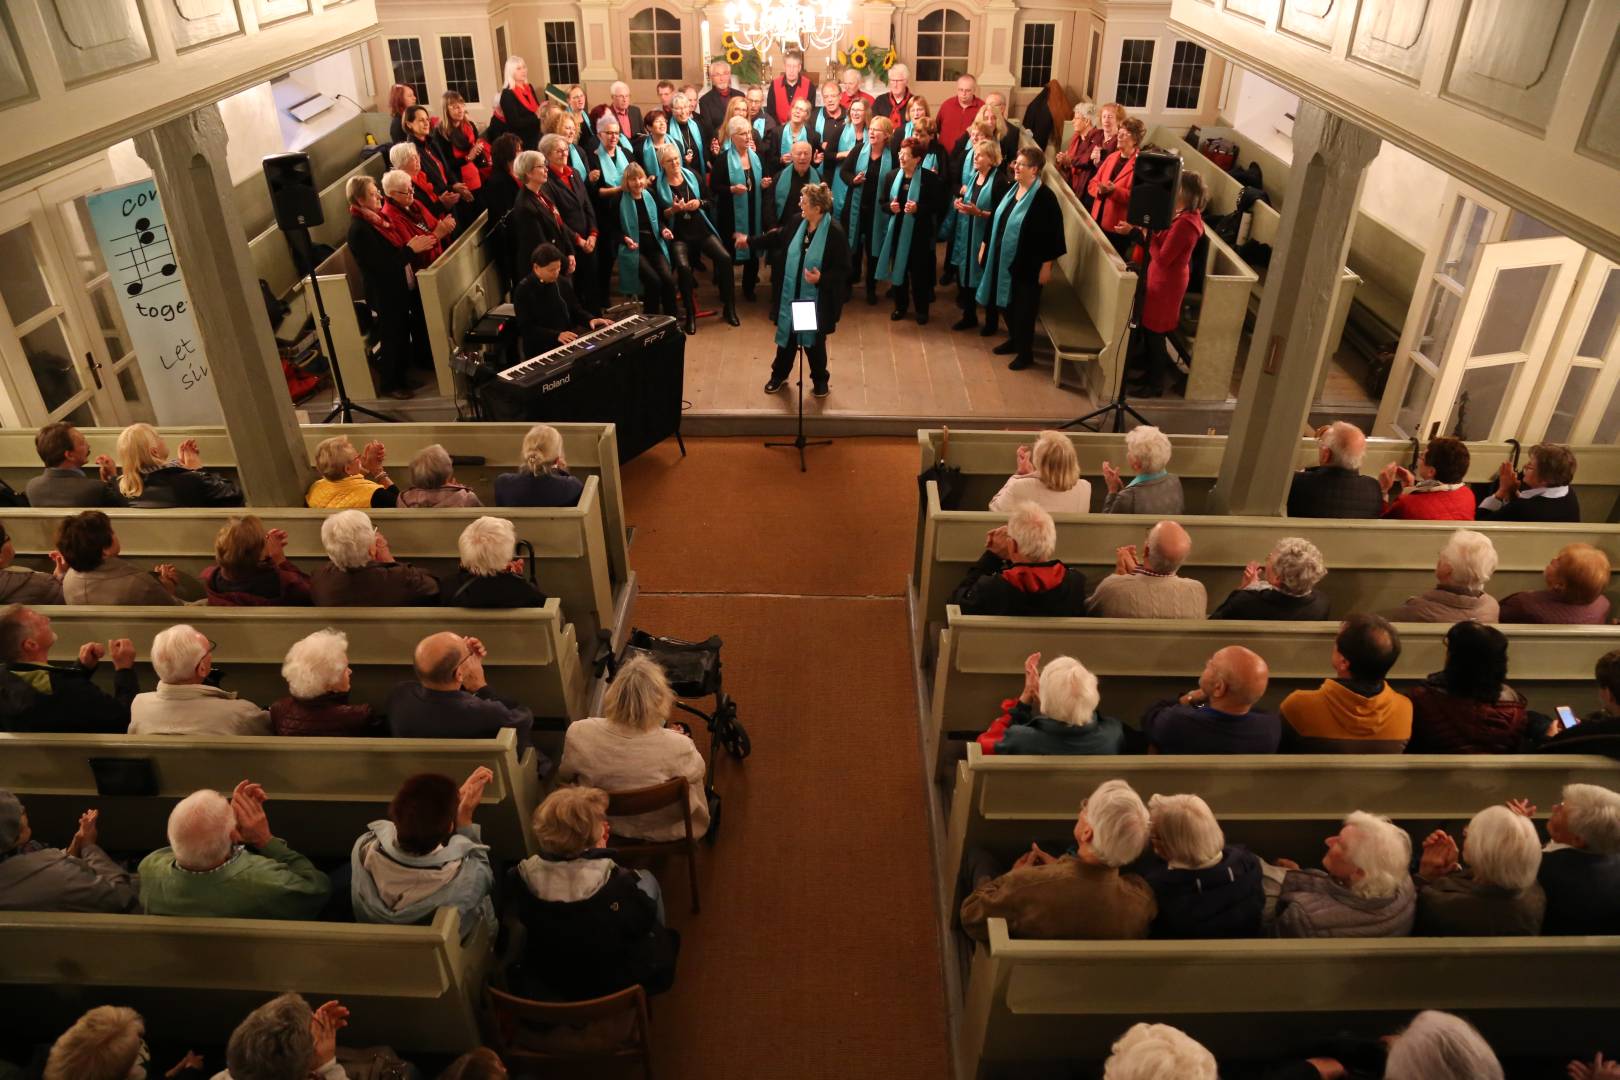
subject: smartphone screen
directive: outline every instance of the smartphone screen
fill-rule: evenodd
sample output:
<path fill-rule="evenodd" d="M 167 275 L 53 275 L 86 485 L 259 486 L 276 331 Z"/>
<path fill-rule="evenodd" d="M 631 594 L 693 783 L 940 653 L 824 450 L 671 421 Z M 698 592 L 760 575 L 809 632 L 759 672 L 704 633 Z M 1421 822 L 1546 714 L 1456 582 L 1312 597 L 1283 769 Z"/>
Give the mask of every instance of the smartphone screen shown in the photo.
<path fill-rule="evenodd" d="M 1573 709 L 1567 706 L 1557 706 L 1556 711 L 1563 730 L 1567 731 L 1577 726 L 1580 721 Z"/>

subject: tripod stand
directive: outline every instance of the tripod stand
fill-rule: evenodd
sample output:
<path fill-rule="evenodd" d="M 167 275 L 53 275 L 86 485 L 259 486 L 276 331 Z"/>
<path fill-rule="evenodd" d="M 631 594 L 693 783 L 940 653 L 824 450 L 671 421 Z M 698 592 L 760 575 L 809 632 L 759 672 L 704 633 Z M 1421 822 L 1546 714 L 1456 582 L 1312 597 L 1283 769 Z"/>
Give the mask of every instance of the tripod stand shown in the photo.
<path fill-rule="evenodd" d="M 341 367 L 332 338 L 330 320 L 325 308 L 317 276 L 312 243 L 307 229 L 287 230 L 289 242 L 308 266 L 308 279 L 324 340 L 329 366 L 337 396 L 337 403 L 321 422 L 330 423 L 340 415 L 343 423 L 351 423 L 355 413 L 383 422 L 398 422 L 395 418 L 353 404 L 347 393 Z"/>
<path fill-rule="evenodd" d="M 1114 397 L 1109 403 L 1088 414 L 1074 419 L 1060 426 L 1059 431 L 1078 426 L 1097 432 L 1102 431 L 1101 420 L 1111 417 L 1113 433 L 1124 432 L 1124 419 L 1127 414 L 1142 426 L 1149 422 L 1127 403 L 1126 382 L 1126 368 L 1139 331 L 1149 266 L 1151 262 L 1151 241 L 1156 230 L 1148 228 L 1143 246 L 1143 262 L 1134 294 L 1131 313 L 1121 353 L 1118 381 Z M 1098 426 L 1091 426 L 1095 420 Z"/>
<path fill-rule="evenodd" d="M 807 462 L 805 456 L 805 449 L 810 446 L 818 446 L 831 445 L 832 439 L 806 440 L 804 428 L 804 370 L 807 363 L 805 346 L 801 343 L 796 342 L 797 390 L 798 397 L 796 438 L 791 441 L 767 441 L 764 445 L 768 448 L 777 448 L 790 447 L 798 450 L 802 472 L 807 472 Z"/>

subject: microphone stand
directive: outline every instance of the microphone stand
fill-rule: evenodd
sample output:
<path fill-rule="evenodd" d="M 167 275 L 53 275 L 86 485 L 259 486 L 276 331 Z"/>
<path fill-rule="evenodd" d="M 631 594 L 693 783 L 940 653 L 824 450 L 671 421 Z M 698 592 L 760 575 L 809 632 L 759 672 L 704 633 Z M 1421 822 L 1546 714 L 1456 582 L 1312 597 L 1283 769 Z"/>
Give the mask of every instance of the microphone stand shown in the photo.
<path fill-rule="evenodd" d="M 767 441 L 763 444 L 768 448 L 797 448 L 802 472 L 807 472 L 805 447 L 831 445 L 832 439 L 806 440 L 804 428 L 804 370 L 807 362 L 805 346 L 799 342 L 796 349 L 797 385 L 798 404 L 797 409 L 797 437 L 791 441 Z"/>
<path fill-rule="evenodd" d="M 1131 356 L 1131 349 L 1141 329 L 1140 324 L 1145 297 L 1148 271 L 1151 260 L 1151 241 L 1156 230 L 1147 227 L 1143 248 L 1143 262 L 1134 295 L 1131 314 L 1121 355 L 1117 388 L 1113 399 L 1107 404 L 1085 415 L 1074 419 L 1060 426 L 1057 430 L 1064 430 L 1078 426 L 1094 432 L 1102 431 L 1101 422 L 1104 418 L 1112 418 L 1112 432 L 1118 434 L 1124 432 L 1124 419 L 1127 414 L 1141 425 L 1148 425 L 1148 420 L 1128 404 L 1126 389 L 1126 368 Z"/>
<path fill-rule="evenodd" d="M 329 367 L 338 401 L 321 423 L 330 423 L 340 415 L 343 423 L 353 423 L 353 414 L 358 413 L 381 422 L 398 422 L 397 418 L 388 416 L 354 404 L 348 395 L 341 368 L 331 333 L 329 317 L 325 308 L 317 277 L 312 243 L 308 229 L 286 231 L 290 241 L 301 253 L 308 267 L 308 279 L 325 343 Z"/>

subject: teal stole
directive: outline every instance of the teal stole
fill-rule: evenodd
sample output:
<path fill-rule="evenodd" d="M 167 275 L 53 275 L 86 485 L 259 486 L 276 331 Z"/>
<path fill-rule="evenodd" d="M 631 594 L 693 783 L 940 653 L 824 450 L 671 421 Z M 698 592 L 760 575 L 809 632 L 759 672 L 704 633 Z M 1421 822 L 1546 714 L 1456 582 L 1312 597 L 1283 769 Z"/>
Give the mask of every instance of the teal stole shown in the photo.
<path fill-rule="evenodd" d="M 834 201 L 834 213 L 842 222 L 844 206 L 848 196 L 849 186 L 842 174 L 842 163 L 835 157 L 828 167 L 832 170 L 831 189 Z M 834 154 L 854 150 L 856 133 L 852 125 L 846 123 L 841 133 L 839 143 Z M 863 134 L 862 140 L 863 148 L 868 141 Z"/>
<path fill-rule="evenodd" d="M 811 346 L 819 333 L 801 332 L 795 335 L 792 329 L 792 303 L 796 300 L 817 300 L 819 288 L 804 279 L 804 270 L 821 269 L 824 257 L 827 236 L 832 227 L 832 219 L 825 214 L 810 243 L 808 253 L 803 250 L 808 223 L 801 220 L 786 254 L 775 341 L 779 347 L 785 347 L 797 337 L 797 345 Z"/>
<path fill-rule="evenodd" d="M 904 124 L 901 139 L 908 138 L 912 136 L 914 128 L 914 121 L 908 119 Z"/>
<path fill-rule="evenodd" d="M 952 262 L 957 267 L 959 279 L 963 285 L 973 289 L 978 283 L 980 271 L 977 259 L 978 248 L 984 237 L 989 219 L 958 213 L 955 221 L 952 254 Z M 991 210 L 995 174 L 992 170 L 976 193 L 973 188 L 977 178 L 973 173 L 966 180 L 968 191 L 964 201 L 982 210 Z"/>
<path fill-rule="evenodd" d="M 640 295 L 642 290 L 639 272 L 639 261 L 640 251 L 632 251 L 624 241 L 640 243 L 639 222 L 636 207 L 637 200 L 626 190 L 620 194 L 619 214 L 622 236 L 618 259 L 621 292 L 628 295 Z M 648 211 L 648 216 L 653 226 L 653 236 L 659 251 L 667 261 L 668 251 L 660 231 L 662 227 L 659 217 L 657 206 L 650 194 L 644 189 L 642 196 Z"/>
<path fill-rule="evenodd" d="M 864 192 L 870 190 L 875 192 L 874 198 L 879 201 L 874 208 L 872 230 L 866 242 L 866 250 L 874 255 L 881 250 L 888 223 L 882 199 L 882 193 L 897 167 L 893 162 L 886 146 L 879 158 L 880 175 L 873 177 L 870 172 L 871 160 L 868 150 L 863 150 L 862 166 L 856 172 L 867 171 L 867 177 L 865 183 L 853 189 L 850 205 L 850 235 L 857 236 Z"/>
<path fill-rule="evenodd" d="M 883 243 L 875 277 L 897 285 L 902 284 L 907 273 L 916 218 L 917 214 L 906 214 L 902 204 L 902 212 L 892 219 Z M 922 201 L 922 169 L 920 165 L 913 174 L 903 200 L 900 193 L 905 177 L 903 171 L 896 173 L 887 201 Z M 894 226 L 895 220 L 902 221 L 899 229 Z"/>
<path fill-rule="evenodd" d="M 665 173 L 661 170 L 656 181 L 658 194 L 667 206 L 672 206 L 674 201 L 673 190 Z M 702 192 L 691 169 L 682 169 L 683 174 L 689 195 L 700 197 Z M 700 209 L 697 213 L 712 234 L 718 239 L 720 234 L 705 212 Z M 673 232 L 674 226 L 673 221 L 669 225 Z"/>
<path fill-rule="evenodd" d="M 795 169 L 791 165 L 779 174 L 773 183 L 775 190 L 775 206 L 778 222 L 782 216 L 786 209 L 787 194 L 792 185 Z M 818 169 L 812 166 L 807 172 L 804 184 L 821 183 L 821 177 Z"/>
<path fill-rule="evenodd" d="M 701 175 L 706 172 L 705 152 L 700 134 L 686 129 L 694 123 L 690 120 L 685 123 L 672 122 L 669 128 L 669 137 L 673 138 L 682 151 L 683 168 L 686 168 L 685 154 L 689 152 L 693 154 L 692 168 Z"/>
<path fill-rule="evenodd" d="M 640 155 L 642 164 L 650 178 L 662 172 L 662 168 L 657 159 L 657 150 L 650 135 L 644 138 Z M 666 134 L 666 143 L 672 137 Z"/>
<path fill-rule="evenodd" d="M 1004 195 L 992 219 L 987 248 L 985 271 L 977 289 L 976 298 L 980 304 L 1004 309 L 1008 306 L 1011 290 L 1011 266 L 1018 248 L 1023 221 L 1035 197 L 1036 185 L 1032 185 L 1022 200 L 1017 198 L 1020 188 L 1015 182 Z"/>
<path fill-rule="evenodd" d="M 586 165 L 584 157 L 577 144 L 569 143 L 569 163 L 579 180 L 582 191 L 588 190 L 588 174 L 589 170 Z"/>
<path fill-rule="evenodd" d="M 623 172 L 630 162 L 621 145 L 617 146 L 611 155 L 602 150 L 598 151 L 597 159 L 602 174 L 601 183 L 603 187 L 614 188 L 621 187 Z"/>
<path fill-rule="evenodd" d="M 755 135 L 756 144 L 763 139 L 765 132 L 765 117 L 763 113 L 753 120 L 751 125 Z"/>
<path fill-rule="evenodd" d="M 762 190 L 760 184 L 762 174 L 759 158 L 752 148 L 747 153 L 754 181 L 753 193 L 731 194 L 733 214 L 733 231 L 755 236 L 762 234 Z M 734 144 L 729 144 L 725 151 L 729 184 L 734 186 L 745 182 L 744 172 Z M 738 246 L 733 253 L 733 260 L 738 263 L 749 262 L 750 256 L 747 248 Z"/>
<path fill-rule="evenodd" d="M 793 137 L 790 126 L 783 125 L 779 138 L 779 145 L 778 156 L 790 154 L 793 145 L 799 141 L 808 141 L 809 127 L 805 127 L 797 137 Z"/>

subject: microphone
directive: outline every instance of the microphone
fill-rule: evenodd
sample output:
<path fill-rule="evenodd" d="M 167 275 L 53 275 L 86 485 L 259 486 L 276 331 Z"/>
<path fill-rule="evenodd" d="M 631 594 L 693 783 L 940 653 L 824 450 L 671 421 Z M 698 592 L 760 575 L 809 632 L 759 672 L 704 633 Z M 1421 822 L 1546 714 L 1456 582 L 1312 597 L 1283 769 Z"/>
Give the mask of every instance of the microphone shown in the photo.
<path fill-rule="evenodd" d="M 336 93 L 332 95 L 335 100 L 341 100 L 349 102 L 352 105 L 360 112 L 365 112 L 369 110 L 353 99 L 342 93 Z"/>

